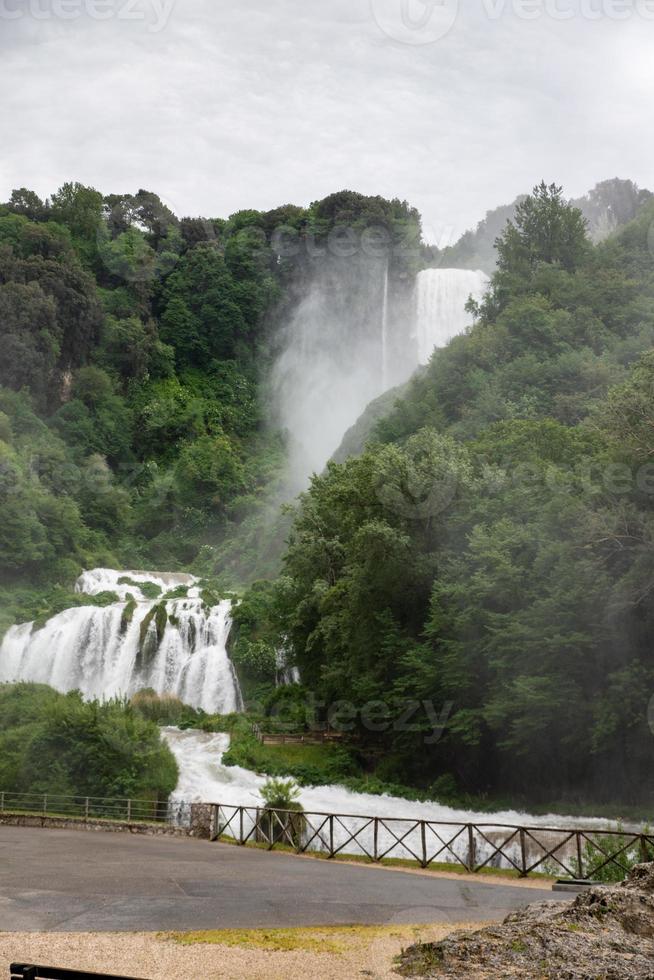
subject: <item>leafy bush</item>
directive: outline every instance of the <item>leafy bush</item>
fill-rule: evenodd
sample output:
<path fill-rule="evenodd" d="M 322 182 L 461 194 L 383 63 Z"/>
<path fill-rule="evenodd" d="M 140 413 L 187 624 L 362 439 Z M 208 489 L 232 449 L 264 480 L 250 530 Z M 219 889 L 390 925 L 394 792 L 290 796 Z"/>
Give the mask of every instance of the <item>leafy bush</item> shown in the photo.
<path fill-rule="evenodd" d="M 191 709 L 187 708 L 179 698 L 173 695 L 161 695 L 148 688 L 140 691 L 133 695 L 129 702 L 132 709 L 144 718 L 162 725 L 178 725 Z"/>
<path fill-rule="evenodd" d="M 258 835 L 259 840 L 280 842 L 299 847 L 306 825 L 306 819 L 302 816 L 304 809 L 299 801 L 300 789 L 294 781 L 271 778 L 263 786 L 260 791 L 265 808 L 259 824 Z"/>
<path fill-rule="evenodd" d="M 122 701 L 83 701 L 78 691 L 63 695 L 43 684 L 0 685 L 0 786 L 10 792 L 165 800 L 177 784 L 178 774 L 176 762 L 169 748 L 161 742 L 158 726 Z"/>
<path fill-rule="evenodd" d="M 300 790 L 296 782 L 292 779 L 286 780 L 275 778 L 269 778 L 261 789 L 260 793 L 265 806 L 269 808 L 286 809 L 302 809 L 298 801 L 300 794 Z"/>
<path fill-rule="evenodd" d="M 584 843 L 581 866 L 576 858 L 572 861 L 575 877 L 588 877 L 604 883 L 613 883 L 622 881 L 634 866 L 645 861 L 654 861 L 654 845 L 645 845 L 644 851 L 638 843 L 630 844 L 631 834 L 605 834 L 597 833 Z M 607 856 L 616 854 L 615 859 L 609 860 Z M 648 828 L 644 828 L 644 833 L 649 833 Z M 622 830 L 619 824 L 616 830 Z"/>

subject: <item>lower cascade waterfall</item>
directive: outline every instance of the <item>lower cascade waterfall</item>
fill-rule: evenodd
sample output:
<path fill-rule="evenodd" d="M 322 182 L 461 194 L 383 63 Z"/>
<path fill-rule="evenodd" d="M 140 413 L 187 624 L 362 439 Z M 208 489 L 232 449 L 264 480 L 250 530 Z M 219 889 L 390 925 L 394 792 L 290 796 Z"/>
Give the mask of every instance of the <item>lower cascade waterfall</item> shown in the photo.
<path fill-rule="evenodd" d="M 242 700 L 237 678 L 226 648 L 231 623 L 229 599 L 212 608 L 205 605 L 193 576 L 96 569 L 82 574 L 75 590 L 91 596 L 113 591 L 121 600 L 105 606 L 83 606 L 69 609 L 49 619 L 41 629 L 32 623 L 11 627 L 0 646 L 0 682 L 30 681 L 46 684 L 62 692 L 78 689 L 86 698 L 108 698 L 131 695 L 144 688 L 179 697 L 184 703 L 211 713 L 227 713 L 242 710 Z M 160 588 L 160 595 L 152 600 L 152 586 Z"/>
<path fill-rule="evenodd" d="M 479 302 L 488 288 L 489 278 L 484 272 L 459 269 L 426 269 L 418 274 L 416 282 L 416 301 L 415 324 L 419 363 L 427 364 L 435 347 L 443 347 L 449 340 L 465 331 L 472 323 L 472 318 L 464 309 L 470 296 Z"/>

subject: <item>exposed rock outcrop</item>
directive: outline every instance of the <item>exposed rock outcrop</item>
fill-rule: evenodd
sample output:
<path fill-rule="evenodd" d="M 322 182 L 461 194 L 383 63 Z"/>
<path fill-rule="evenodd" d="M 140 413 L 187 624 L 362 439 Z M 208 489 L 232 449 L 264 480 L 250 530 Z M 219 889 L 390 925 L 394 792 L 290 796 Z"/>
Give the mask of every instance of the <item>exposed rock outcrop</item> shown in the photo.
<path fill-rule="evenodd" d="M 457 933 L 441 942 L 410 947 L 400 956 L 397 972 L 404 977 L 445 977 L 484 980 L 519 977 L 529 980 L 636 980 L 654 980 L 654 863 L 636 866 L 630 873 L 626 881 L 617 886 L 593 886 L 569 904 L 539 903 L 508 916 L 501 925 L 489 927 L 475 933 Z"/>

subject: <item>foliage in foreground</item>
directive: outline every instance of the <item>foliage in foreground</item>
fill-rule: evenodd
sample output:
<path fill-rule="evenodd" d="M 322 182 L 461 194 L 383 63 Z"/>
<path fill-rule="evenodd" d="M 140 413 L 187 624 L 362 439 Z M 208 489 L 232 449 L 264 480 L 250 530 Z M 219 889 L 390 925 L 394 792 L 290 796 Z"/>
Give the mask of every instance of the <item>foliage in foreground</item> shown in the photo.
<path fill-rule="evenodd" d="M 178 776 L 177 764 L 169 748 L 162 743 L 157 725 L 145 719 L 128 705 L 119 701 L 83 701 L 79 693 L 61 694 L 46 686 L 34 684 L 0 685 L 0 787 L 7 792 L 163 800 L 175 789 Z"/>

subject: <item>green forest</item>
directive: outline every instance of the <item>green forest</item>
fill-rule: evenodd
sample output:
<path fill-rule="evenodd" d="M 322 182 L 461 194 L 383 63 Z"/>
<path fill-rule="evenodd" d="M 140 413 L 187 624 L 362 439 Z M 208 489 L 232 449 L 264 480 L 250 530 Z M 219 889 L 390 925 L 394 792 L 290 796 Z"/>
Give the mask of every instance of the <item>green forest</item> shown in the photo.
<path fill-rule="evenodd" d="M 242 211 L 227 219 L 177 218 L 151 192 L 108 196 L 71 182 L 45 201 L 23 187 L 0 207 L 0 502 L 0 630 L 89 599 L 71 593 L 82 567 L 190 570 L 219 590 L 239 590 L 231 652 L 252 710 L 289 718 L 296 727 L 327 722 L 352 736 L 358 761 L 380 780 L 455 800 L 465 794 L 516 799 L 649 802 L 652 744 L 647 708 L 654 693 L 654 459 L 654 203 L 639 197 L 635 215 L 599 244 L 592 241 L 584 215 L 556 185 L 541 184 L 519 202 L 495 241 L 496 264 L 486 299 L 471 306 L 475 325 L 433 356 L 367 431 L 363 452 L 327 467 L 300 498 L 270 519 L 285 484 L 286 436 L 267 419 L 268 378 L 277 332 L 307 274 L 305 242 L 323 241 L 340 228 L 384 230 L 395 273 L 405 277 L 448 258 L 422 245 L 419 215 L 405 203 L 341 192 L 305 209 L 289 205 L 272 212 Z M 153 753 L 153 781 L 137 759 L 103 761 L 105 790 L 127 795 L 170 792 L 176 779 L 172 755 L 155 756 L 156 726 L 124 704 L 97 705 L 29 686 L 0 691 L 0 711 L 15 747 L 38 716 L 28 754 L 7 751 L 4 782 L 33 786 L 40 752 L 58 754 L 56 731 L 90 728 L 88 756 L 69 759 L 65 784 L 80 792 L 95 791 L 79 774 L 114 724 Z M 303 684 L 275 689 L 278 649 L 299 669 Z"/>
<path fill-rule="evenodd" d="M 378 777 L 422 787 L 438 795 L 505 794 L 505 798 L 652 801 L 652 786 L 642 776 L 651 770 L 653 735 L 647 708 L 654 692 L 653 621 L 654 280 L 651 230 L 654 208 L 648 201 L 634 220 L 602 244 L 591 245 L 581 211 L 567 204 L 559 187 L 542 184 L 522 202 L 497 242 L 497 268 L 473 328 L 439 351 L 372 431 L 365 452 L 318 475 L 298 504 L 280 579 L 268 593 L 268 635 L 285 637 L 308 691 L 333 710 L 337 727 L 342 704 L 347 726 L 374 755 Z"/>
<path fill-rule="evenodd" d="M 292 300 L 292 284 L 301 278 L 307 238 L 317 247 L 340 223 L 359 230 L 382 226 L 395 240 L 420 239 L 418 215 L 405 204 L 343 192 L 305 209 L 290 206 L 268 213 L 242 211 L 225 220 L 178 218 L 152 193 L 107 196 L 78 184 L 66 184 L 46 202 L 27 189 L 18 189 L 0 209 L 0 320 L 4 352 L 0 367 L 0 492 L 4 517 L 0 529 L 0 627 L 63 607 L 56 588 L 69 589 L 83 566 L 186 568 L 204 576 L 220 576 L 227 586 L 276 568 L 284 531 L 270 530 L 270 555 L 262 552 L 259 516 L 284 479 L 285 436 L 265 422 L 266 374 L 275 327 Z"/>

